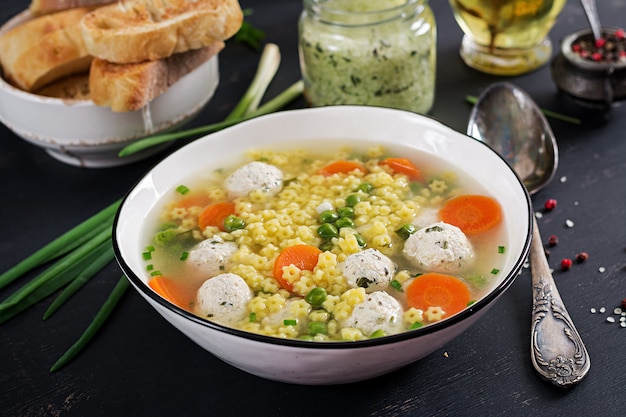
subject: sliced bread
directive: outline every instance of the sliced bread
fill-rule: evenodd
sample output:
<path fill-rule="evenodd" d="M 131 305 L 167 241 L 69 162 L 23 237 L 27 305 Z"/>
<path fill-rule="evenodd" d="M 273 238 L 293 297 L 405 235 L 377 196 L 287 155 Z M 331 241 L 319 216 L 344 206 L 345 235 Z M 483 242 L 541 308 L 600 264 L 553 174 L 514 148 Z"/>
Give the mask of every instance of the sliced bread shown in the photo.
<path fill-rule="evenodd" d="M 130 64 L 117 64 L 98 59 L 94 59 L 91 66 L 89 80 L 90 98 L 96 105 L 109 107 L 116 112 L 122 112 L 138 110 L 163 93 L 173 84 L 220 52 L 224 47 L 224 43 L 220 41 L 215 41 L 206 47 L 172 55 L 159 60 Z"/>
<path fill-rule="evenodd" d="M 243 20 L 243 13 L 237 0 L 122 0 L 117 3 L 101 7 L 86 15 L 81 22 L 83 38 L 90 54 L 99 59 L 115 63 L 133 63 L 164 58 L 173 54 L 203 47 L 211 44 L 215 41 L 223 41 L 234 35 L 239 29 Z"/>

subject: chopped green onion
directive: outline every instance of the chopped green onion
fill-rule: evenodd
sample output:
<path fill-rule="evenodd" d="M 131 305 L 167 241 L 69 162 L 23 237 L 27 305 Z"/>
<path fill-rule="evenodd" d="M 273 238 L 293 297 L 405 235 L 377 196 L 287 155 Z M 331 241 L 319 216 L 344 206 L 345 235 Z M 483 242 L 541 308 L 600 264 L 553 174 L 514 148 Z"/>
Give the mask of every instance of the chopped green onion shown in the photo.
<path fill-rule="evenodd" d="M 124 294 L 129 286 L 129 280 L 124 276 L 122 276 L 105 302 L 98 312 L 93 320 L 81 336 L 51 367 L 50 372 L 54 372 L 66 365 L 72 359 L 82 350 L 98 331 L 102 326 Z"/>
<path fill-rule="evenodd" d="M 189 253 L 190 252 L 184 251 L 186 252 L 182 252 L 181 257 L 180 255 L 179 260 L 184 261 L 188 259 Z"/>
<path fill-rule="evenodd" d="M 154 266 L 153 264 L 149 264 L 146 266 L 146 270 L 149 271 L 150 271 L 154 270 Z"/>
<path fill-rule="evenodd" d="M 498 253 L 501 254 L 505 253 L 505 247 L 503 246 L 498 246 Z"/>
<path fill-rule="evenodd" d="M 183 185 L 179 185 L 176 189 L 177 192 L 183 195 L 187 194 L 190 191 L 189 188 Z"/>
<path fill-rule="evenodd" d="M 231 232 L 237 230 L 239 230 L 245 228 L 245 224 L 244 220 L 239 217 L 236 216 L 231 214 L 225 218 L 223 223 L 224 227 L 224 228 L 227 232 Z"/>
<path fill-rule="evenodd" d="M 287 326 L 293 326 L 297 325 L 297 320 L 293 319 L 285 319 L 283 322 L 284 325 Z"/>
<path fill-rule="evenodd" d="M 386 336 L 386 332 L 381 329 L 379 329 L 375 331 L 370 335 L 370 338 L 376 338 Z"/>
<path fill-rule="evenodd" d="M 491 274 L 495 275 L 499 273 L 499 269 L 495 268 L 494 267 L 491 271 Z"/>
<path fill-rule="evenodd" d="M 142 257 L 144 261 L 148 261 L 152 259 L 152 253 L 150 252 L 143 252 L 142 255 Z"/>
<path fill-rule="evenodd" d="M 402 285 L 399 281 L 395 280 L 392 280 L 390 283 L 391 286 L 395 289 L 399 291 L 402 291 Z"/>
<path fill-rule="evenodd" d="M 424 326 L 423 325 L 423 324 L 419 322 L 416 322 L 412 324 L 412 325 L 408 328 L 412 330 L 414 329 L 418 329 Z"/>
<path fill-rule="evenodd" d="M 152 245 L 150 245 L 145 248 L 145 250 L 148 252 L 152 252 L 156 250 L 156 248 Z"/>
<path fill-rule="evenodd" d="M 251 312 L 249 315 L 249 322 L 256 322 L 256 314 L 255 312 Z"/>
<path fill-rule="evenodd" d="M 467 304 L 468 307 L 472 305 L 477 301 L 475 300 L 470 300 Z"/>
<path fill-rule="evenodd" d="M 401 239 L 406 240 L 411 236 L 411 234 L 415 233 L 417 230 L 415 226 L 411 224 L 405 224 L 395 231 L 395 232 Z"/>
<path fill-rule="evenodd" d="M 159 276 L 163 275 L 161 271 L 159 270 L 155 270 L 150 273 L 151 276 Z"/>

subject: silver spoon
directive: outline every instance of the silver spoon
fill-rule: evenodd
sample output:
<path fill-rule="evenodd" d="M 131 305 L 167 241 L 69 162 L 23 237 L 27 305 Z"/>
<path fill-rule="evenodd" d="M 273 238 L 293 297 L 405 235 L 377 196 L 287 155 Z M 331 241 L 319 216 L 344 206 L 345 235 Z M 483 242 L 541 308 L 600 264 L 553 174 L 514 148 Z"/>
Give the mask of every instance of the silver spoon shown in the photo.
<path fill-rule="evenodd" d="M 592 32 L 594 36 L 595 40 L 599 40 L 602 36 L 601 31 L 601 26 L 599 16 L 597 11 L 596 2 L 595 0 L 580 0 L 584 9 L 587 18 L 590 24 Z"/>
<path fill-rule="evenodd" d="M 534 194 L 548 184 L 555 174 L 558 163 L 558 149 L 554 135 L 548 123 L 533 99 L 524 91 L 510 83 L 502 82 L 494 84 L 482 93 L 472 111 L 468 123 L 467 134 L 487 144 L 504 158 L 523 181 L 530 194 Z M 533 232 L 530 256 L 532 271 L 533 301 L 531 333 L 531 358 L 534 367 L 543 378 L 558 386 L 567 388 L 583 380 L 590 367 L 590 360 L 585 346 L 564 305 L 550 271 L 536 220 L 533 223 Z"/>

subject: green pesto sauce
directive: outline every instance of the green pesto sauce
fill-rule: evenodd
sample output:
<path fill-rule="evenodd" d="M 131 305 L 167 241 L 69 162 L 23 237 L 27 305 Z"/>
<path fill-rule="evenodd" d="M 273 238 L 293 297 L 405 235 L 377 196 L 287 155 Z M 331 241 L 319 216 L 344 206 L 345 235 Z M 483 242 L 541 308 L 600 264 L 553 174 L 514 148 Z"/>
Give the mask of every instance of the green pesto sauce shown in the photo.
<path fill-rule="evenodd" d="M 436 59 L 435 52 L 435 24 L 431 9 L 426 7 L 422 12 L 406 19 L 383 19 L 378 24 L 344 26 L 321 21 L 303 14 L 299 26 L 300 40 L 299 46 L 302 71 L 308 100 L 315 106 L 350 104 L 379 106 L 409 110 L 419 113 L 427 113 L 431 108 L 434 100 Z M 354 11 L 361 1 L 329 0 L 323 4 L 330 8 Z"/>

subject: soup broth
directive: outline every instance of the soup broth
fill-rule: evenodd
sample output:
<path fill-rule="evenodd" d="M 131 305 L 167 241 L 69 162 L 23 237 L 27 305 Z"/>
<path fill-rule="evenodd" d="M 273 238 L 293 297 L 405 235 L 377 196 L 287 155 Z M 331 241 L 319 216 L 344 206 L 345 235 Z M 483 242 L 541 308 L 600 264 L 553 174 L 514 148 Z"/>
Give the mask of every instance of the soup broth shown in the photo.
<path fill-rule="evenodd" d="M 453 198 L 465 196 L 485 196 L 495 202 L 484 189 L 465 174 L 429 155 L 411 154 L 411 161 L 389 154 L 384 147 L 374 146 L 365 150 L 337 149 L 314 153 L 304 150 L 251 150 L 240 165 L 220 167 L 195 178 L 184 179 L 163 204 L 156 222 L 152 225 L 144 256 L 151 277 L 150 286 L 174 304 L 206 319 L 243 330 L 271 336 L 319 341 L 356 340 L 407 331 L 437 322 L 459 312 L 447 306 L 447 287 L 438 294 L 432 287 L 419 294 L 412 284 L 421 278 L 444 275 L 459 283 L 468 293 L 465 308 L 486 294 L 500 279 L 507 237 L 501 220 L 484 231 L 461 233 L 471 249 L 471 256 L 440 265 L 431 266 L 404 252 L 410 238 L 451 227 L 441 220 L 440 210 Z M 233 274 L 241 278 L 249 291 L 237 313 L 226 317 L 203 309 L 199 290 L 205 283 L 225 274 Z M 237 169 L 253 160 L 277 168 L 283 174 L 277 191 L 263 185 L 237 197 L 225 184 Z M 197 260 L 191 260 L 201 241 L 217 250 L 204 259 L 205 265 L 199 268 Z M 390 273 L 375 287 L 370 272 L 380 269 Z M 365 254 L 391 261 L 392 269 L 371 263 Z M 351 272 L 348 265 L 360 253 L 363 271 Z M 229 286 L 224 291 L 220 306 L 228 307 L 241 298 L 228 299 Z M 285 261 L 286 255 L 296 245 L 295 256 Z M 446 241 L 435 243 L 444 251 L 448 249 Z"/>

